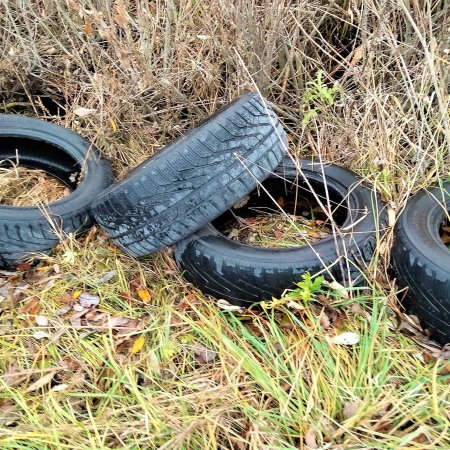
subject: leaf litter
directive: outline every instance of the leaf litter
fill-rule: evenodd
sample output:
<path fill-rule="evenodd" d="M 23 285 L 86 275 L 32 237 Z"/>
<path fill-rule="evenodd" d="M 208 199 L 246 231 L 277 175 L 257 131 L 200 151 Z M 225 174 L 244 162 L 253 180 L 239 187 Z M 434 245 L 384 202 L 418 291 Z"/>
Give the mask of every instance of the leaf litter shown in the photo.
<path fill-rule="evenodd" d="M 252 208 L 251 210 L 256 215 L 248 217 L 239 216 L 239 209 L 233 213 L 235 220 L 224 231 L 229 238 L 240 242 L 244 244 L 258 246 L 266 248 L 279 247 L 290 247 L 311 244 L 323 239 L 332 234 L 332 228 L 326 216 L 319 206 L 314 206 L 300 200 L 299 204 L 280 196 L 276 202 L 281 209 L 286 208 L 286 210 L 299 208 L 301 212 L 296 215 L 281 211 L 276 208 Z M 245 203 L 237 207 L 244 207 Z"/>

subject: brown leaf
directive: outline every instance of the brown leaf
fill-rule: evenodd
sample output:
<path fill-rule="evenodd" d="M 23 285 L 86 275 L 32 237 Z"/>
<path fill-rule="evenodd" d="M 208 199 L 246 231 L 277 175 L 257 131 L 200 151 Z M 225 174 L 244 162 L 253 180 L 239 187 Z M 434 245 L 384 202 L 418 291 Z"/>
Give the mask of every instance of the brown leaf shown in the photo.
<path fill-rule="evenodd" d="M 361 405 L 360 401 L 348 401 L 344 403 L 343 412 L 343 416 L 345 420 L 346 420 L 356 415 Z"/>
<path fill-rule="evenodd" d="M 85 33 L 87 36 L 91 36 L 93 32 L 92 26 L 89 20 L 86 20 L 84 28 Z"/>
<path fill-rule="evenodd" d="M 70 320 L 71 325 L 76 328 L 81 326 L 81 319 L 88 311 L 87 309 L 83 309 L 83 310 L 72 315 L 69 320 Z"/>
<path fill-rule="evenodd" d="M 277 204 L 282 208 L 286 207 L 285 206 L 285 201 L 284 197 L 280 196 L 277 200 Z"/>
<path fill-rule="evenodd" d="M 56 369 L 55 369 L 45 375 L 37 380 L 33 383 L 26 389 L 26 393 L 32 392 L 38 390 L 42 388 L 51 382 L 57 371 Z"/>
<path fill-rule="evenodd" d="M 331 322 L 329 317 L 328 316 L 323 310 L 319 317 L 320 324 L 324 330 L 329 330 L 331 326 Z"/>
<path fill-rule="evenodd" d="M 25 303 L 19 310 L 19 313 L 23 313 L 32 315 L 36 315 L 40 311 L 40 307 L 39 300 L 37 297 L 33 296 L 28 300 Z"/>
<path fill-rule="evenodd" d="M 276 229 L 273 229 L 273 233 L 276 239 L 279 240 L 282 238 L 283 234 L 282 232 Z"/>
<path fill-rule="evenodd" d="M 44 278 L 48 277 L 51 271 L 47 270 L 31 269 L 25 272 L 25 279 L 31 284 L 36 284 L 40 282 Z"/>
<path fill-rule="evenodd" d="M 410 336 L 422 335 L 422 332 L 420 327 L 416 325 L 414 320 L 402 320 L 397 328 L 396 332 L 400 332 L 403 334 Z"/>
<path fill-rule="evenodd" d="M 205 364 L 211 362 L 217 358 L 218 354 L 216 351 L 212 350 L 200 345 L 196 345 L 195 349 L 194 347 L 194 352 L 196 356 L 196 360 L 201 364 Z"/>
<path fill-rule="evenodd" d="M 17 270 L 23 272 L 27 271 L 31 269 L 31 267 L 30 263 L 26 262 L 21 262 L 23 263 L 20 263 L 16 266 Z"/>
<path fill-rule="evenodd" d="M 96 309 L 92 309 L 88 311 L 85 316 L 86 320 L 94 321 L 95 322 L 102 319 L 103 315 L 104 314 L 100 312 Z"/>
<path fill-rule="evenodd" d="M 311 428 L 309 428 L 305 434 L 304 437 L 305 445 L 310 449 L 315 449 L 319 448 L 318 444 L 317 443 L 315 433 L 313 429 Z"/>
<path fill-rule="evenodd" d="M 73 295 L 66 293 L 59 299 L 60 302 L 65 304 L 70 303 L 71 303 L 75 300 L 74 299 Z"/>

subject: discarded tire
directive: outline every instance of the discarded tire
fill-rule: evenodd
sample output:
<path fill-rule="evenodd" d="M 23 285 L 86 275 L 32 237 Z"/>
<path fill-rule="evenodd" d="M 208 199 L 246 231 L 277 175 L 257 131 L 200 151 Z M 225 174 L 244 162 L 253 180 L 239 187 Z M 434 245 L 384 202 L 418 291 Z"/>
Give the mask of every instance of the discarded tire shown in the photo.
<path fill-rule="evenodd" d="M 237 201 L 255 188 L 258 180 L 264 180 L 281 160 L 287 146 L 287 138 L 275 115 L 264 101 L 256 94 L 247 94 L 210 117 L 200 125 L 166 147 L 132 171 L 127 177 L 104 191 L 92 206 L 96 220 L 122 249 L 135 256 L 144 256 L 176 242 L 196 231 L 232 206 Z"/>
<path fill-rule="evenodd" d="M 0 267 L 8 267 L 26 259 L 29 253 L 49 251 L 60 241 L 56 231 L 61 230 L 67 233 L 79 231 L 92 223 L 90 208 L 92 200 L 112 182 L 111 170 L 108 162 L 99 157 L 97 150 L 84 138 L 62 127 L 43 121 L 22 116 L 8 115 L 0 115 L 0 165 L 5 166 L 15 164 L 17 158 L 19 165 L 34 169 L 40 169 L 57 178 L 73 190 L 71 194 L 57 201 L 44 206 L 14 207 L 0 204 Z"/>
<path fill-rule="evenodd" d="M 304 160 L 299 162 L 303 174 L 323 203 L 327 205 L 324 175 L 335 222 L 340 226 L 341 234 L 332 235 L 310 245 L 290 248 L 264 248 L 245 245 L 232 240 L 219 231 L 218 227 L 230 219 L 225 214 L 175 246 L 175 259 L 188 280 L 205 292 L 238 305 L 247 305 L 260 300 L 270 300 L 272 296 L 279 297 L 285 289 L 295 287 L 294 282 L 300 281 L 302 274 L 306 272 L 313 274 L 323 271 L 325 277 L 329 279 L 333 277 L 340 282 L 356 281 L 361 275 L 361 271 L 371 259 L 377 234 L 381 206 L 377 197 L 371 190 L 363 186 L 354 174 L 348 170 L 334 165 L 323 166 L 323 176 L 321 165 Z M 311 196 L 311 191 L 290 158 L 285 158 L 282 165 L 262 184 L 275 199 L 281 193 Z M 258 198 L 258 193 L 253 191 L 246 206 L 251 210 L 252 202 Z"/>
<path fill-rule="evenodd" d="M 429 329 L 432 337 L 442 344 L 450 342 L 450 250 L 444 243 L 440 235 L 440 231 L 447 222 L 448 214 L 450 210 L 450 183 L 445 183 L 442 188 L 423 190 L 409 200 L 396 225 L 392 259 L 399 287 L 408 289 L 403 302 L 407 312 L 418 316 L 425 328 Z"/>

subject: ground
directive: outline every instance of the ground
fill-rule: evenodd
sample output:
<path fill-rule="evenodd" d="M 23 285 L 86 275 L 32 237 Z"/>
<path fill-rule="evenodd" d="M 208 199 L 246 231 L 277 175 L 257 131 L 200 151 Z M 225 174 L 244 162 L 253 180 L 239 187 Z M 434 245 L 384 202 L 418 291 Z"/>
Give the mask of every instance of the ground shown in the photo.
<path fill-rule="evenodd" d="M 423 334 L 414 319 L 402 313 L 389 264 L 392 229 L 379 239 L 373 260 L 365 272 L 367 288 L 363 291 L 331 289 L 324 286 L 307 301 L 301 287 L 288 298 L 267 304 L 264 312 L 223 310 L 184 280 L 174 264 L 170 249 L 138 261 L 121 253 L 96 226 L 84 237 L 69 236 L 35 268 L 23 263 L 17 271 L 0 273 L 0 447 L 6 449 L 271 449 L 450 448 L 450 369 L 447 354 Z M 447 1 L 310 1 L 220 0 L 114 1 L 0 0 L 0 112 L 37 116 L 69 128 L 92 140 L 113 163 L 117 178 L 239 94 L 258 89 L 269 100 L 287 129 L 291 154 L 319 158 L 353 169 L 378 191 L 388 206 L 391 226 L 411 194 L 449 175 L 449 95 L 450 75 L 449 6 Z M 342 345 L 334 338 L 344 331 L 359 339 L 354 345 Z"/>

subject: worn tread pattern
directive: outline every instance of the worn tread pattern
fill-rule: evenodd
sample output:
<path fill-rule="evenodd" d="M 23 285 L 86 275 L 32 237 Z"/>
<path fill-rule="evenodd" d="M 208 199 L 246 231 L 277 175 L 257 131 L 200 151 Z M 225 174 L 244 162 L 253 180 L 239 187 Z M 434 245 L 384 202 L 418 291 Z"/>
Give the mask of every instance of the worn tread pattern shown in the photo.
<path fill-rule="evenodd" d="M 429 329 L 432 337 L 442 344 L 450 342 L 450 252 L 444 245 L 439 235 L 439 224 L 445 221 L 445 212 L 439 204 L 437 199 L 450 210 L 449 194 L 450 190 L 450 183 L 445 183 L 443 189 L 437 188 L 426 191 L 421 191 L 409 200 L 395 227 L 395 236 L 392 254 L 392 263 L 397 279 L 397 284 L 401 289 L 407 288 L 406 296 L 400 295 L 407 312 L 418 316 L 425 328 Z M 446 192 L 446 199 L 442 199 L 442 192 Z"/>
<path fill-rule="evenodd" d="M 170 144 L 131 172 L 127 177 L 109 188 L 94 202 L 93 209 L 96 220 L 120 247 L 134 256 L 144 256 L 175 243 L 194 232 L 218 216 L 256 187 L 257 181 L 265 179 L 281 160 L 287 148 L 287 138 L 276 116 L 266 103 L 255 92 L 243 96 L 214 115 L 179 139 Z"/>
<path fill-rule="evenodd" d="M 112 173 L 109 163 L 104 159 L 99 157 L 99 152 L 84 138 L 62 127 L 43 121 L 22 116 L 0 115 L 0 161 L 5 161 L 17 152 L 20 164 L 30 168 L 38 168 L 56 176 L 68 185 L 71 185 L 70 176 L 76 170 L 73 163 L 82 168 L 83 180 L 79 186 L 72 185 L 73 192 L 60 200 L 44 206 L 16 207 L 0 205 L 0 268 L 11 267 L 37 253 L 48 253 L 59 243 L 61 234 L 81 231 L 93 223 L 90 207 L 92 200 L 112 182 Z"/>
<path fill-rule="evenodd" d="M 292 249 L 264 249 L 240 244 L 227 238 L 211 224 L 175 245 L 175 259 L 188 280 L 205 292 L 219 298 L 227 300 L 236 305 L 246 305 L 280 296 L 285 289 L 292 288 L 305 272 L 315 274 L 323 270 L 324 266 L 336 262 L 338 255 L 334 240 L 328 238 L 312 245 L 312 248 L 305 246 Z M 349 196 L 350 203 L 357 211 L 366 207 L 369 211 L 366 218 L 357 223 L 362 215 L 358 214 L 352 219 L 356 224 L 343 238 L 338 238 L 339 255 L 348 255 L 341 258 L 344 272 L 339 264 L 335 264 L 330 270 L 331 274 L 323 273 L 328 280 L 335 279 L 346 284 L 351 281 L 362 283 L 362 272 L 367 266 L 372 258 L 378 233 L 385 227 L 385 212 L 378 197 L 369 189 L 360 185 L 356 186 L 358 180 L 350 171 L 336 166 L 326 166 L 324 170 L 328 186 L 333 186 L 345 196 L 350 188 L 352 192 Z M 290 158 L 285 158 L 284 162 L 276 171 L 274 177 L 280 176 L 294 182 L 299 175 Z M 318 165 L 312 167 L 309 161 L 301 161 L 302 170 L 306 177 L 318 181 L 321 177 Z M 381 211 L 377 212 L 374 203 L 378 205 Z M 321 260 L 316 256 L 315 251 L 319 253 Z"/>

